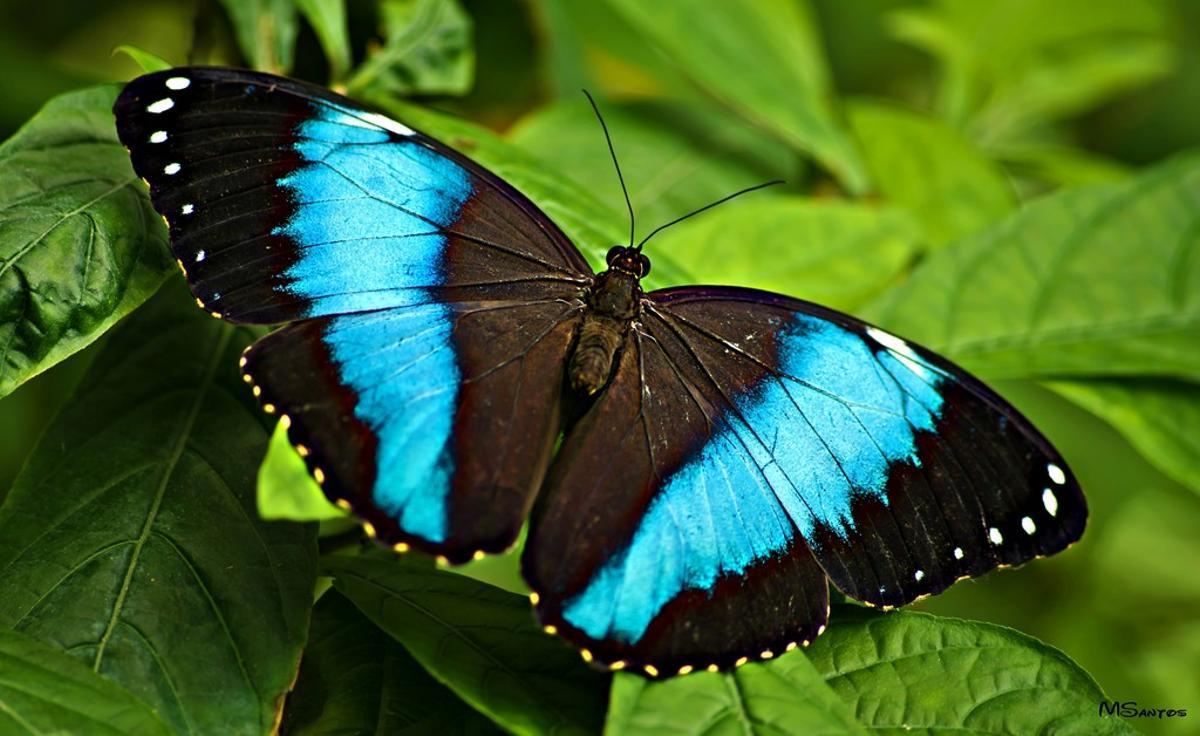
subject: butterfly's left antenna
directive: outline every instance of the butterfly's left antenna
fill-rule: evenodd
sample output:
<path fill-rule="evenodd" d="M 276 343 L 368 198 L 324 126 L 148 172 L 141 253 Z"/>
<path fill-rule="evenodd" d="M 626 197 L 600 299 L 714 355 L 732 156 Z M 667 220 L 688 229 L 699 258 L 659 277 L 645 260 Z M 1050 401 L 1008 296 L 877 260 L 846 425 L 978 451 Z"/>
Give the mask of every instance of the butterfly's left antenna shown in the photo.
<path fill-rule="evenodd" d="M 630 232 L 629 247 L 633 248 L 635 233 L 635 221 L 634 212 L 626 185 L 624 180 L 610 135 L 605 122 L 595 101 L 591 94 L 585 88 L 583 92 L 589 101 L 601 126 L 605 136 L 612 160 L 616 169 L 630 217 Z"/>

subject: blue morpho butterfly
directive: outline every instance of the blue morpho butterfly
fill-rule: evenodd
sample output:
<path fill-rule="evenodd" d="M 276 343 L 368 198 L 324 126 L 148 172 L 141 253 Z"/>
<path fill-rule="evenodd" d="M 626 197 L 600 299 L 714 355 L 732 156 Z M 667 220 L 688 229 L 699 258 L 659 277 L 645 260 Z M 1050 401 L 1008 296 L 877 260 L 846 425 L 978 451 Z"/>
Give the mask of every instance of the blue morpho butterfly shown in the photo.
<path fill-rule="evenodd" d="M 851 599 L 895 607 L 944 589 L 957 580 L 1060 551 L 1083 534 L 1086 500 L 1062 458 L 1026 419 L 981 382 L 927 350 L 841 313 L 776 294 L 730 287 L 684 287 L 644 293 L 639 286 L 651 265 L 639 246 L 612 248 L 605 271 L 596 275 L 565 235 L 524 196 L 472 161 L 417 131 L 322 89 L 270 75 L 229 69 L 183 68 L 143 76 L 128 85 L 114 107 L 120 136 L 170 228 L 171 245 L 202 308 L 233 322 L 285 325 L 248 349 L 242 366 L 266 410 L 284 416 L 289 437 L 330 499 L 361 517 L 369 533 L 399 550 L 417 548 L 457 563 L 508 549 L 531 517 L 522 565 L 541 624 L 579 646 L 588 662 L 658 676 L 729 667 L 777 655 L 811 641 L 826 629 L 829 579 Z"/>

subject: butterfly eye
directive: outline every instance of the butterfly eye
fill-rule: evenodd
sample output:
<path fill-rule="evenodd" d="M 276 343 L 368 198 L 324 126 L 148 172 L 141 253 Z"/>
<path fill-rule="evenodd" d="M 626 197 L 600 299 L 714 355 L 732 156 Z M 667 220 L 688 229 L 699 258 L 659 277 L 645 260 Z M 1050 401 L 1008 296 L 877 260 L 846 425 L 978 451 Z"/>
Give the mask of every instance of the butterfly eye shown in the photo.
<path fill-rule="evenodd" d="M 651 269 L 651 261 L 646 255 L 638 254 L 639 278 L 643 278 L 649 274 Z"/>
<path fill-rule="evenodd" d="M 610 248 L 606 256 L 606 263 L 611 267 L 613 264 L 615 259 L 625 250 L 624 246 L 616 245 Z"/>

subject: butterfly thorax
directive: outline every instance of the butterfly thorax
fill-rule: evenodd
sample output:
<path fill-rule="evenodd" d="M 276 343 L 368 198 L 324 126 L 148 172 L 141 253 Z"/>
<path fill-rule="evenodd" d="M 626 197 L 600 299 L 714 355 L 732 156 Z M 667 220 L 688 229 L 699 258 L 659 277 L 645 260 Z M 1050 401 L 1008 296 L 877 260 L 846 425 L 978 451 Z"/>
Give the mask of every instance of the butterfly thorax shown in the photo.
<path fill-rule="evenodd" d="M 625 263 L 609 258 L 610 268 L 597 276 L 587 298 L 587 306 L 567 371 L 572 389 L 585 395 L 593 395 L 608 381 L 618 351 L 632 322 L 638 315 L 642 295 L 639 273 L 625 267 Z"/>

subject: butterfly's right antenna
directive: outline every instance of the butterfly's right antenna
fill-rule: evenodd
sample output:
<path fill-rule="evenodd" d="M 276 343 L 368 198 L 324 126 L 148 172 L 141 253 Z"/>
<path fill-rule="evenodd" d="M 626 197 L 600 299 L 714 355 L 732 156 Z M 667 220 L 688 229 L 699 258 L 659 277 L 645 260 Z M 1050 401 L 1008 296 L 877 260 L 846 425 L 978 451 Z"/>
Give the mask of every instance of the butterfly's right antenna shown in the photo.
<path fill-rule="evenodd" d="M 616 169 L 630 217 L 630 232 L 629 247 L 633 249 L 635 237 L 635 221 L 634 212 L 610 135 L 604 120 L 595 101 L 590 93 L 586 89 L 582 91 L 589 101 L 601 126 L 605 136 L 612 160 Z"/>

